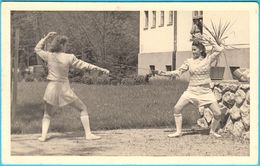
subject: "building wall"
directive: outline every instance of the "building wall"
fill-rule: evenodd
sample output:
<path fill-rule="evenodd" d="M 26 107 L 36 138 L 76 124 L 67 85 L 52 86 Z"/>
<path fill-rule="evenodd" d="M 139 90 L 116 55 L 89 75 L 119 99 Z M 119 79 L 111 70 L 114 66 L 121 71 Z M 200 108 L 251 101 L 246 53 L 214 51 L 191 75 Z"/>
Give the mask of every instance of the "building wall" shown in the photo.
<path fill-rule="evenodd" d="M 150 65 L 154 65 L 156 70 L 161 70 L 165 71 L 166 69 L 166 65 L 172 65 L 173 61 L 173 52 L 158 52 L 156 53 L 142 53 L 138 55 L 138 74 L 140 75 L 144 75 L 149 73 Z"/>
<path fill-rule="evenodd" d="M 174 47 L 173 38 L 174 31 L 173 26 L 169 27 L 164 27 L 156 28 L 151 30 L 150 28 L 151 24 L 149 25 L 149 29 L 146 31 L 143 30 L 144 26 L 144 12 L 141 12 L 140 17 L 140 29 L 140 52 L 138 60 L 138 68 L 149 68 L 149 65 L 155 65 L 155 68 L 161 70 L 166 70 L 165 64 L 172 65 L 177 68 L 188 58 L 192 57 L 191 48 L 191 37 L 190 32 L 192 25 L 192 12 L 186 11 L 177 11 L 177 49 L 176 56 L 173 52 L 173 45 Z M 228 32 L 229 36 L 226 41 L 226 44 L 233 44 L 238 49 L 229 49 L 225 50 L 225 56 L 221 56 L 218 66 L 226 67 L 224 74 L 224 79 L 232 79 L 232 76 L 228 67 L 229 66 L 235 66 L 243 68 L 249 68 L 250 53 L 249 36 L 249 12 L 228 12 L 222 11 L 210 12 L 204 11 L 203 16 L 203 23 L 207 25 L 211 29 L 211 20 L 217 25 L 219 24 L 219 20 L 221 20 L 222 24 L 228 21 L 231 21 L 232 26 Z M 190 75 L 187 73 L 180 78 L 188 81 Z M 148 71 L 143 70 L 139 69 L 137 74 L 146 74 Z M 165 12 L 165 20 L 167 19 L 167 12 Z M 159 19 L 157 15 L 157 25 L 158 27 Z M 150 15 L 150 23 L 152 17 Z M 160 11 L 156 13 L 159 15 Z M 166 25 L 167 21 L 165 21 Z M 205 28 L 203 31 L 205 32 Z"/>
<path fill-rule="evenodd" d="M 155 28 L 151 28 L 152 24 L 152 19 L 153 19 L 152 15 L 152 11 L 149 11 L 149 22 L 148 29 L 145 30 L 145 16 L 144 11 L 141 11 L 140 14 L 140 49 L 139 53 L 149 53 L 162 52 L 166 52 L 173 51 L 173 25 L 167 25 L 169 22 L 169 12 L 167 11 L 164 12 L 164 26 L 162 27 L 158 26 L 160 25 L 160 11 L 156 11 L 156 26 Z"/>
<path fill-rule="evenodd" d="M 186 11 L 177 11 L 177 51 L 190 51 L 191 49 L 191 41 L 190 43 L 191 36 L 190 32 L 192 25 L 192 12 Z"/>
<path fill-rule="evenodd" d="M 203 22 L 207 27 L 211 27 L 211 21 L 215 23 L 217 25 L 219 25 L 220 19 L 222 24 L 225 24 L 226 22 L 230 22 L 232 26 L 231 27 L 227 32 L 228 32 L 229 36 L 225 41 L 226 41 L 226 44 L 247 44 L 242 46 L 237 45 L 237 47 L 249 47 L 249 12 L 247 11 L 215 11 L 217 12 L 209 11 L 204 11 L 203 16 Z M 205 29 L 204 32 L 206 32 Z"/>

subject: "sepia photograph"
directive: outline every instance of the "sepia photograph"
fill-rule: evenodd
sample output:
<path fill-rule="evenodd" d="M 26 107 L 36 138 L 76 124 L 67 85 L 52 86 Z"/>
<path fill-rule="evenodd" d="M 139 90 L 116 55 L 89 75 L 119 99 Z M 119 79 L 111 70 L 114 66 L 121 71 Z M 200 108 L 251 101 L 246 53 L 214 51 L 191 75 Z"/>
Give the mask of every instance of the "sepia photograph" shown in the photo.
<path fill-rule="evenodd" d="M 28 3 L 7 3 L 2 3 L 2 104 L 2 151 L 3 163 L 20 164 L 158 164 L 257 164 L 258 142 L 258 30 L 258 3 L 117 3 Z"/>

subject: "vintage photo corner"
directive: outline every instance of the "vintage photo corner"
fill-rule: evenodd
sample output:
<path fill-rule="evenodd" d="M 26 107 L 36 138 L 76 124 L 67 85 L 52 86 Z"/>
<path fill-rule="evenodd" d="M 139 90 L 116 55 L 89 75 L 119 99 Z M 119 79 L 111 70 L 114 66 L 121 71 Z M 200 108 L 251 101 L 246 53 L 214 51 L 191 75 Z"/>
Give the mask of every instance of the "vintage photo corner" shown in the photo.
<path fill-rule="evenodd" d="M 202 158 L 209 157 L 236 157 L 237 161 L 246 164 L 251 161 L 256 161 L 256 150 L 258 130 L 257 125 L 258 116 L 257 100 L 252 98 L 257 95 L 258 88 L 255 81 L 257 75 L 258 41 L 251 32 L 258 32 L 252 26 L 258 16 L 248 9 L 242 6 L 236 10 L 229 10 L 224 9 L 212 10 L 193 8 L 188 9 L 175 6 L 171 2 L 172 7 L 158 9 L 158 7 L 140 8 L 133 10 L 102 10 L 98 8 L 94 10 L 66 10 L 58 11 L 52 10 L 20 9 L 12 8 L 8 10 L 8 20 L 10 24 L 7 29 L 2 22 L 3 31 L 11 33 L 3 37 L 9 41 L 10 55 L 5 69 L 10 71 L 10 102 L 9 111 L 3 111 L 10 119 L 9 124 L 10 158 L 17 158 L 21 161 L 21 156 L 30 156 L 34 158 L 54 156 L 117 157 L 171 157 L 175 158 L 190 157 L 199 157 L 196 163 L 205 163 Z M 177 161 L 184 162 L 180 160 L 169 160 L 169 165 Z M 253 88 L 253 97 L 249 93 Z M 209 161 L 208 165 L 216 162 Z M 122 9 L 126 8 L 122 3 Z"/>

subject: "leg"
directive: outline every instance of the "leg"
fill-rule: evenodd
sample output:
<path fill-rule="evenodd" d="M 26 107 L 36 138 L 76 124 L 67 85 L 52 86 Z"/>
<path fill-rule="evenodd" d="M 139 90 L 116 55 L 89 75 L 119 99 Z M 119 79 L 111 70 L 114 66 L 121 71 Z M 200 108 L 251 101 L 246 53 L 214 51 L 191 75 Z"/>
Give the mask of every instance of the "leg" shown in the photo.
<path fill-rule="evenodd" d="M 95 135 L 91 133 L 90 125 L 89 120 L 89 118 L 86 105 L 79 99 L 76 100 L 72 103 L 69 105 L 75 108 L 80 111 L 80 117 L 85 133 L 85 138 L 88 140 L 100 139 L 101 137 Z"/>
<path fill-rule="evenodd" d="M 216 137 L 218 138 L 222 136 L 218 134 L 217 135 L 216 130 L 219 125 L 220 120 L 221 116 L 221 112 L 219 106 L 217 102 L 215 102 L 211 104 L 210 103 L 209 107 L 211 110 L 214 116 L 213 121 L 212 119 L 210 134 L 211 134 Z"/>
<path fill-rule="evenodd" d="M 182 116 L 181 112 L 184 106 L 186 106 L 189 102 L 189 101 L 184 95 L 182 96 L 181 97 L 177 103 L 174 108 L 174 115 L 176 127 L 176 132 L 172 134 L 169 134 L 168 137 L 178 137 L 182 135 L 181 131 L 182 129 Z"/>
<path fill-rule="evenodd" d="M 42 142 L 46 141 L 48 131 L 50 124 L 50 117 L 52 109 L 53 106 L 49 104 L 46 101 L 44 104 L 44 115 L 42 121 L 42 134 L 40 138 L 37 139 Z"/>

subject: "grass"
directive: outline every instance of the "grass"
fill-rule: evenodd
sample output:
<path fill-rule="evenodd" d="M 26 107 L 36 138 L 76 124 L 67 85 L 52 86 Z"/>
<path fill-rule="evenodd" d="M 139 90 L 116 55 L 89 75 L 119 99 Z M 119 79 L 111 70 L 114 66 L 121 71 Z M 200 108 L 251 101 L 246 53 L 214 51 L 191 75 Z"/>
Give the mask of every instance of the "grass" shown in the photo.
<path fill-rule="evenodd" d="M 173 115 L 173 108 L 179 98 L 187 86 L 187 83 L 178 81 L 161 81 L 153 81 L 146 85 L 124 86 L 98 85 L 70 84 L 74 91 L 87 106 L 90 117 L 91 126 L 92 130 L 101 130 L 129 128 L 151 128 L 172 127 L 174 126 Z M 43 113 L 43 102 L 42 98 L 47 84 L 43 82 L 22 82 L 18 84 L 18 107 L 15 118 L 11 122 L 12 133 L 37 133 L 41 132 L 41 121 Z M 52 118 L 50 130 L 54 132 L 79 131 L 84 131 L 80 121 L 80 113 L 68 106 L 60 109 L 56 108 Z M 191 105 L 183 109 L 183 126 L 190 126 L 194 124 L 199 116 L 196 108 Z"/>

